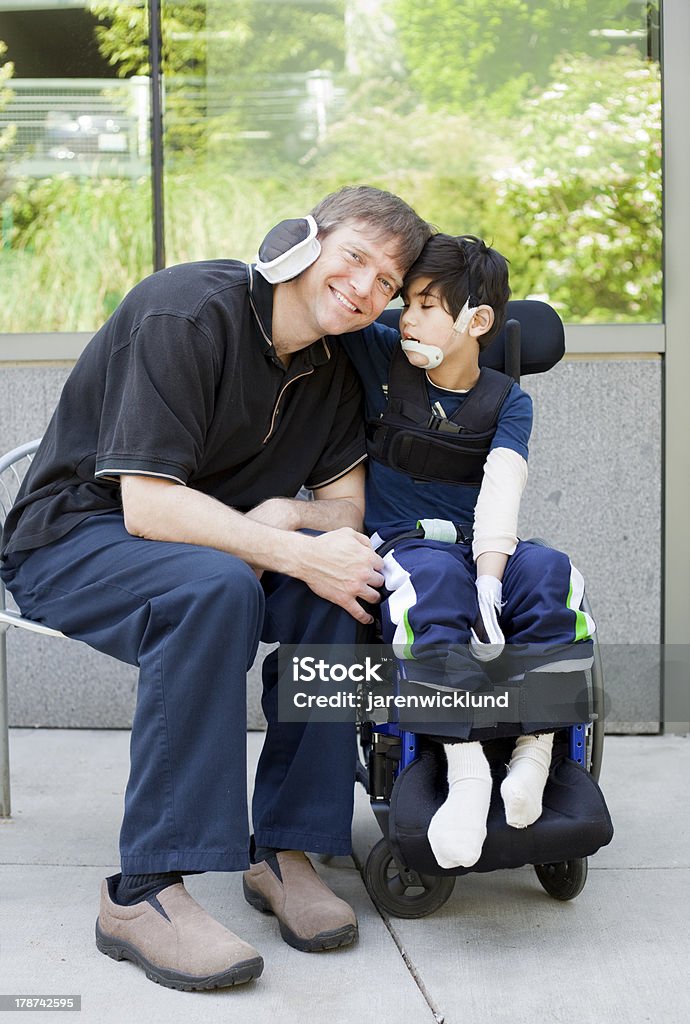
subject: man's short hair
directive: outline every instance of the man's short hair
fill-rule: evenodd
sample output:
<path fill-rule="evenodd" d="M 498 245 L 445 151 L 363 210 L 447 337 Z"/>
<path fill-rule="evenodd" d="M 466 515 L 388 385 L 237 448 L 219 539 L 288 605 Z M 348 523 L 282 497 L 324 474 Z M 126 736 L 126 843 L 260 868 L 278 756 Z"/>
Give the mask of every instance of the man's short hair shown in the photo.
<path fill-rule="evenodd" d="M 494 310 L 494 322 L 490 330 L 479 339 L 480 348 L 485 348 L 501 329 L 505 320 L 507 303 L 510 296 L 508 265 L 504 256 L 474 235 L 452 236 L 438 232 L 428 240 L 420 255 L 406 275 L 402 294 L 412 281 L 421 277 L 427 277 L 431 279 L 425 291 L 437 293 L 447 312 L 456 319 L 470 295 L 472 305 L 486 304 Z"/>
<path fill-rule="evenodd" d="M 431 235 L 431 227 L 413 209 L 398 196 L 371 186 L 359 185 L 344 187 L 321 200 L 311 211 L 322 237 L 347 222 L 358 222 L 371 226 L 377 237 L 394 242 L 394 256 L 404 274 L 417 258 L 424 244 Z"/>

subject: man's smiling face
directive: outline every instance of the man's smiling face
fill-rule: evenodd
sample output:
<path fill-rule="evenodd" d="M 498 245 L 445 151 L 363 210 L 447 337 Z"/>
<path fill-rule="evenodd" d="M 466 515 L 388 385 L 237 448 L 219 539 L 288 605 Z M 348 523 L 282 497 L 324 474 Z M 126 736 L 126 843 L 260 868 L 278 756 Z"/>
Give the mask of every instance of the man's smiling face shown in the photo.
<path fill-rule="evenodd" d="M 305 323 L 312 325 L 317 335 L 340 334 L 358 330 L 373 322 L 401 287 L 403 275 L 395 254 L 395 239 L 377 236 L 376 227 L 363 222 L 350 222 L 334 229 L 321 239 L 321 252 L 317 260 L 295 280 L 295 288 L 304 306 Z"/>

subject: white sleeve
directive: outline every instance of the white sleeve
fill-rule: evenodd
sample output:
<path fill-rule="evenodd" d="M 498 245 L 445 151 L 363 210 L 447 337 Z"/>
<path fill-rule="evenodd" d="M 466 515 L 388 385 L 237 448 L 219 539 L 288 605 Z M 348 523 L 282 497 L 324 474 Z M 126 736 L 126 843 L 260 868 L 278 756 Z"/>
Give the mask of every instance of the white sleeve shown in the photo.
<path fill-rule="evenodd" d="M 526 459 L 511 449 L 498 447 L 490 452 L 485 464 L 483 481 L 475 508 L 473 546 L 473 556 L 475 560 L 484 552 L 493 551 L 512 555 L 517 545 L 517 527 L 520 504 L 528 473 Z"/>

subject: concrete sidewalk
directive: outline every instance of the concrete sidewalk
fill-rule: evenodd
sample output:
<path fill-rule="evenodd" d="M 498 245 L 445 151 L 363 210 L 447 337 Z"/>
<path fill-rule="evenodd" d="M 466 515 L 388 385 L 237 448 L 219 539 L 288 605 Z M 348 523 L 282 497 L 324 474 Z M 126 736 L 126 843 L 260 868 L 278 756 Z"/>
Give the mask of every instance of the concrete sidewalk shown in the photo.
<path fill-rule="evenodd" d="M 255 913 L 242 899 L 240 875 L 207 874 L 188 879 L 189 890 L 226 925 L 259 948 L 265 958 L 265 974 L 256 982 L 223 992 L 181 993 L 155 986 L 134 965 L 112 961 L 96 950 L 93 937 L 100 878 L 116 870 L 117 838 L 127 766 L 128 732 L 14 730 L 11 736 L 14 818 L 0 824 L 0 994 L 82 995 L 82 1024 L 248 1022 L 351 1024 L 370 1021 L 412 1024 L 482 1024 L 486 1022 L 566 1024 L 684 1024 L 690 1017 L 690 739 L 674 737 L 607 737 L 601 783 L 617 830 L 612 844 L 591 859 L 586 890 L 573 902 L 561 903 L 546 896 L 531 868 L 458 878 L 452 898 L 436 914 L 420 920 L 383 920 L 371 902 L 352 859 L 316 862 L 323 879 L 355 907 L 361 927 L 358 945 L 324 954 L 301 954 L 281 942 L 274 918 Z M 380 835 L 364 793 L 359 786 L 355 819 L 355 859 L 361 864 Z M 262 736 L 250 735 L 250 766 L 255 764 Z M 54 1019 L 47 1011 L 35 1011 L 31 1020 Z"/>

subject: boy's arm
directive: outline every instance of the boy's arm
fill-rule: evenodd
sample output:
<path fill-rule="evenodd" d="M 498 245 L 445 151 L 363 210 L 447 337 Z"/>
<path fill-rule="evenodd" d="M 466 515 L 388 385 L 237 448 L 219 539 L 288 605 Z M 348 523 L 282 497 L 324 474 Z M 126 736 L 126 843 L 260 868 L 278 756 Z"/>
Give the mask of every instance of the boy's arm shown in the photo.
<path fill-rule="evenodd" d="M 517 547 L 517 527 L 520 504 L 527 478 L 528 445 L 532 426 L 532 403 L 530 397 L 515 383 L 502 407 L 491 449 L 484 467 L 484 477 L 475 509 L 473 554 L 477 567 L 477 575 L 491 575 L 501 580 L 509 557 Z"/>
<path fill-rule="evenodd" d="M 477 590 L 479 609 L 479 617 L 472 632 L 471 648 L 476 658 L 483 661 L 493 660 L 503 649 L 504 639 L 498 620 L 502 596 L 502 577 L 509 557 L 517 546 L 517 528 L 520 503 L 527 477 L 527 464 L 525 459 L 511 448 L 492 448 L 485 465 L 483 479 L 475 509 L 473 552 L 477 569 Z"/>
<path fill-rule="evenodd" d="M 364 391 L 367 417 L 377 417 L 386 406 L 386 393 L 384 389 L 387 385 L 391 359 L 400 341 L 399 332 L 382 324 L 375 322 L 357 333 L 339 336 L 337 340 L 346 353 L 361 381 Z"/>
<path fill-rule="evenodd" d="M 487 551 L 476 558 L 476 565 L 477 577 L 484 575 L 489 575 L 494 576 L 497 580 L 502 580 L 503 575 L 509 556 L 501 552 Z"/>
<path fill-rule="evenodd" d="M 513 449 L 498 447 L 490 452 L 484 467 L 484 476 L 475 508 L 474 524 L 473 553 L 479 575 L 487 573 L 501 579 L 509 556 L 514 552 L 517 545 L 517 527 L 521 499 L 527 479 L 527 461 Z"/>

